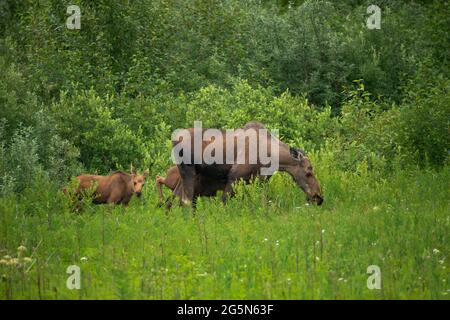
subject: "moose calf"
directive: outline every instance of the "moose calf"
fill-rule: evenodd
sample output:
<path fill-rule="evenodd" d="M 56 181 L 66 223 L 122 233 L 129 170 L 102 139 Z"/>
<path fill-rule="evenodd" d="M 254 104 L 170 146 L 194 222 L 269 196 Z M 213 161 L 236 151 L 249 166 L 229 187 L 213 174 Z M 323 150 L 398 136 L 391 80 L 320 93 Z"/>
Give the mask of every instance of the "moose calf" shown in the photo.
<path fill-rule="evenodd" d="M 117 171 L 107 176 L 95 175 L 81 175 L 76 177 L 79 185 L 75 192 L 78 197 L 82 197 L 90 188 L 94 188 L 93 193 L 94 195 L 93 202 L 97 204 L 111 203 L 127 205 L 134 193 L 138 197 L 140 197 L 142 193 L 142 189 L 145 183 L 145 179 L 149 174 L 148 169 L 142 174 L 138 174 L 132 165 L 130 174 L 121 171 Z M 62 190 L 67 194 L 67 189 Z"/>

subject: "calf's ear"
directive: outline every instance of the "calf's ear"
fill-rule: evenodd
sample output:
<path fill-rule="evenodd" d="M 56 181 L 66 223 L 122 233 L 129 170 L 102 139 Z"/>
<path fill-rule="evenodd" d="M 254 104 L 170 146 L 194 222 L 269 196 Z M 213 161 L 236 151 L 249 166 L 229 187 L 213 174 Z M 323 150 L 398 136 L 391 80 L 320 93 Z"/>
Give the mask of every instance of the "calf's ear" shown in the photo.
<path fill-rule="evenodd" d="M 149 176 L 149 171 L 150 170 L 146 169 L 143 174 L 144 178 L 145 177 Z"/>
<path fill-rule="evenodd" d="M 136 172 L 134 167 L 131 162 L 130 167 L 130 172 L 131 174 L 135 174 Z"/>

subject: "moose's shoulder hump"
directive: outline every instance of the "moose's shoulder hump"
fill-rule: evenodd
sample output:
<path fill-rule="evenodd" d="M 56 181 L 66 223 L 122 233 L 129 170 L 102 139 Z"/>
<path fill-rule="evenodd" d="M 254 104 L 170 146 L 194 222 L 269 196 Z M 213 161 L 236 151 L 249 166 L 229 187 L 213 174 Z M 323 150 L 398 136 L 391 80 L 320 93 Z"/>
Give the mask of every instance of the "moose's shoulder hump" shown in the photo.
<path fill-rule="evenodd" d="M 248 129 L 252 128 L 261 129 L 265 129 L 266 127 L 261 123 L 257 121 L 249 121 L 251 122 L 247 122 L 244 126 L 243 129 Z"/>

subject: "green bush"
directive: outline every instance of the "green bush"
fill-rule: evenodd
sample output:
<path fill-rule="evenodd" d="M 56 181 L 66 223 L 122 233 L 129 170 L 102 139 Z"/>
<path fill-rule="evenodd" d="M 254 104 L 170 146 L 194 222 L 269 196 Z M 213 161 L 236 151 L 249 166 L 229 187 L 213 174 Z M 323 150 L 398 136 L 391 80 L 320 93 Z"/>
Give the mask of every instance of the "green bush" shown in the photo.
<path fill-rule="evenodd" d="M 38 147 L 37 141 L 33 136 L 32 128 L 28 127 L 18 129 L 12 138 L 9 146 L 5 149 L 3 151 L 2 179 L 2 188 L 5 193 L 12 191 L 20 192 L 24 190 L 26 186 L 30 186 L 34 178 L 41 173 L 42 169 L 41 165 L 39 164 Z"/>
<path fill-rule="evenodd" d="M 277 97 L 271 89 L 261 88 L 252 88 L 245 80 L 236 83 L 229 90 L 211 86 L 202 89 L 197 93 L 193 95 L 188 105 L 186 116 L 186 125 L 192 127 L 195 120 L 201 120 L 204 127 L 231 128 L 239 128 L 249 121 L 256 120 L 262 122 L 270 129 L 278 129 L 281 137 L 284 141 L 311 149 L 318 148 L 324 143 L 325 138 L 335 130 L 336 122 L 331 116 L 331 107 L 326 107 L 320 111 L 310 105 L 305 97 L 291 95 L 288 91 Z"/>
<path fill-rule="evenodd" d="M 99 96 L 92 90 L 81 92 L 71 96 L 62 93 L 59 101 L 52 104 L 50 109 L 56 120 L 56 130 L 62 137 L 71 141 L 80 151 L 80 157 L 83 164 L 87 167 L 102 173 L 106 173 L 111 170 L 123 168 L 129 168 L 130 164 L 140 165 L 147 151 L 145 147 L 145 142 L 142 136 L 142 129 L 139 127 L 130 128 L 119 119 L 113 117 L 111 107 L 114 102 L 114 96 L 108 96 L 104 98 Z"/>
<path fill-rule="evenodd" d="M 440 75 L 436 76 L 431 84 L 423 78 L 429 78 L 426 74 L 419 73 L 419 78 L 409 84 L 405 89 L 408 93 L 408 97 L 399 105 L 391 106 L 382 101 L 377 101 L 364 89 L 364 85 L 359 81 L 357 89 L 350 92 L 350 99 L 343 105 L 339 120 L 338 129 L 329 146 L 339 155 L 337 163 L 345 170 L 354 170 L 360 162 L 366 162 L 370 169 L 382 170 L 394 168 L 396 164 L 425 166 L 429 165 L 442 166 L 448 161 L 450 146 L 450 128 L 449 81 Z"/>
<path fill-rule="evenodd" d="M 45 176 L 49 179 L 56 185 L 60 185 L 68 180 L 69 177 L 81 171 L 81 166 L 78 160 L 79 152 L 69 141 L 63 139 L 49 128 L 44 128 L 48 123 L 46 118 L 41 118 L 35 127 L 27 127 L 19 126 L 8 143 L 2 142 L 0 154 L 2 160 L 0 166 L 0 189 L 2 194 L 6 194 L 12 191 L 17 192 L 21 192 L 32 184 L 35 178 Z M 42 113 L 38 113 L 38 117 L 43 117 Z M 4 138 L 1 131 L 0 138 Z M 4 121 L 1 128 L 4 128 Z"/>
<path fill-rule="evenodd" d="M 4 130 L 2 138 L 6 142 L 10 140 L 14 134 L 14 132 L 19 125 L 28 126 L 33 125 L 33 117 L 39 108 L 36 95 L 31 91 L 22 73 L 17 65 L 9 63 L 8 59 L 0 56 L 0 119 L 4 120 Z"/>
<path fill-rule="evenodd" d="M 430 164 L 434 166 L 441 166 L 448 162 L 450 156 L 450 80 L 440 74 L 433 73 L 430 69 L 425 68 L 420 71 L 415 79 L 410 82 L 406 88 L 408 96 L 400 107 L 400 113 L 398 129 L 398 142 L 405 157 L 409 157 L 411 162 L 412 161 L 423 166 Z"/>

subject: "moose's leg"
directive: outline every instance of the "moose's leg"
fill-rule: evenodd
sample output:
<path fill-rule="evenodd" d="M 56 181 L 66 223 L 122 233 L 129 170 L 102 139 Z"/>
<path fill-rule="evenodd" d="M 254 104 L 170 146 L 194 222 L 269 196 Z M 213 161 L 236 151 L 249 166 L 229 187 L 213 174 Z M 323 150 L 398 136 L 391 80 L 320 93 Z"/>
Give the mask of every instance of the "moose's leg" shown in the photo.
<path fill-rule="evenodd" d="M 223 192 L 222 196 L 222 200 L 225 204 L 226 203 L 227 197 L 233 197 L 234 195 L 233 184 L 241 179 L 245 181 L 249 181 L 249 180 L 252 176 L 254 170 L 253 166 L 247 165 L 234 165 L 231 169 L 228 176 L 228 180 Z"/>
<path fill-rule="evenodd" d="M 167 198 L 165 201 L 165 207 L 168 211 L 169 210 L 171 209 L 173 204 L 173 199 L 174 201 L 175 197 L 173 194 L 168 197 Z"/>
<path fill-rule="evenodd" d="M 120 204 L 122 199 L 121 199 L 120 195 L 119 195 L 114 192 L 112 192 L 109 196 L 105 203 L 109 205 L 112 204 Z"/>
<path fill-rule="evenodd" d="M 227 199 L 227 197 L 232 197 L 234 196 L 233 183 L 236 181 L 233 181 L 229 180 L 226 185 L 223 192 L 222 197 L 222 202 L 225 203 L 226 203 Z"/>
<path fill-rule="evenodd" d="M 180 182 L 174 190 L 174 194 L 178 196 L 184 204 L 189 204 L 193 202 L 195 192 L 196 182 L 196 174 L 195 165 L 183 164 L 179 164 L 178 167 L 180 172 L 181 178 Z"/>
<path fill-rule="evenodd" d="M 119 203 L 121 204 L 126 207 L 127 207 L 131 199 L 131 196 L 127 197 L 129 196 L 127 196 L 125 197 L 118 202 L 115 203 L 119 204 Z"/>
<path fill-rule="evenodd" d="M 232 165 L 234 166 L 230 169 L 230 173 L 228 175 L 228 180 L 222 195 L 222 200 L 225 204 L 226 201 L 229 196 L 230 198 L 234 196 L 233 184 L 237 181 L 245 176 L 248 170 L 245 168 L 248 166 L 242 165 Z"/>
<path fill-rule="evenodd" d="M 107 198 L 106 203 L 111 204 L 119 204 L 128 205 L 132 195 L 127 192 L 127 187 L 120 181 L 114 181 L 110 186 L 110 191 L 108 195 L 107 193 Z"/>

